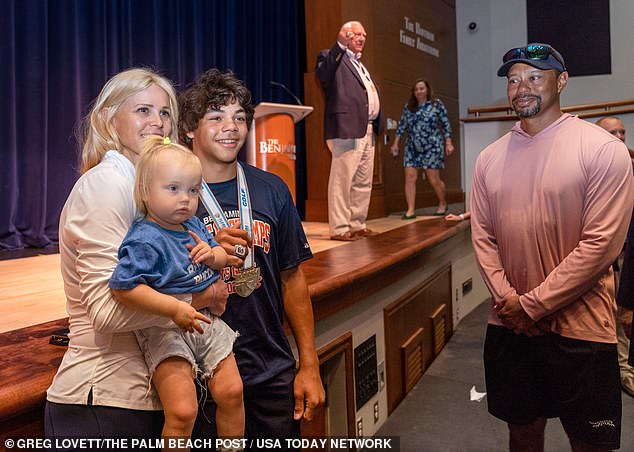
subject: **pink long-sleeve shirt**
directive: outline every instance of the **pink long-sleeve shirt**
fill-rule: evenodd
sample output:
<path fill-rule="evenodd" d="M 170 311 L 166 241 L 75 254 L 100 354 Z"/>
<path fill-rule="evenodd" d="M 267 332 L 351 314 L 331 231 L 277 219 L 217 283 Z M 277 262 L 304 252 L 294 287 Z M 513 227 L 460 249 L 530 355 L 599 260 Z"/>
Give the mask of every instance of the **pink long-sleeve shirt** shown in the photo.
<path fill-rule="evenodd" d="M 510 132 L 486 148 L 478 157 L 474 171 L 471 199 L 473 246 L 481 273 L 492 295 L 489 324 L 503 325 L 492 306 L 508 295 L 519 295 L 519 302 L 532 320 L 548 320 L 552 332 L 571 338 L 616 344 L 616 308 L 611 264 L 620 252 L 626 234 L 634 200 L 634 182 L 627 148 L 623 143 L 597 126 L 565 113 L 555 122 L 534 136 L 525 133 L 518 122 Z"/>

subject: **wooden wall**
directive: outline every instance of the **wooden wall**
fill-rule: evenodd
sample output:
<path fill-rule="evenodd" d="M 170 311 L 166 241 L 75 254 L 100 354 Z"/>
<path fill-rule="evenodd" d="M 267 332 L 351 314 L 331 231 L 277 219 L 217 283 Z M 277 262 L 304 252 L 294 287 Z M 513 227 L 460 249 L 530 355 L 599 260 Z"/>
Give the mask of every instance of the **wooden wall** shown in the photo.
<path fill-rule="evenodd" d="M 388 414 L 391 414 L 417 382 L 442 349 L 453 333 L 452 312 L 452 287 L 450 266 L 445 266 L 405 296 L 395 301 L 384 309 L 385 346 L 387 381 Z"/>
<path fill-rule="evenodd" d="M 327 190 L 330 162 L 330 154 L 323 138 L 324 96 L 314 71 L 317 56 L 320 50 L 332 47 L 342 24 L 350 20 L 358 20 L 363 24 L 368 36 L 362 60 L 379 85 L 384 132 L 377 141 L 372 199 L 369 218 L 382 217 L 391 212 L 405 209 L 402 160 L 394 161 L 389 153 L 389 147 L 394 137 L 394 131 L 385 127 L 388 118 L 398 121 L 403 106 L 407 101 L 413 81 L 420 77 L 429 79 L 436 94 L 447 106 L 454 135 L 454 143 L 457 150 L 446 162 L 446 167 L 441 176 L 447 185 L 448 202 L 463 202 L 463 192 L 461 187 L 460 148 L 458 110 L 458 85 L 455 0 L 372 0 L 361 2 L 346 0 L 305 0 L 306 24 L 306 52 L 308 72 L 304 74 L 305 104 L 314 106 L 315 112 L 306 119 L 307 185 L 306 219 L 310 221 L 327 221 Z M 417 194 L 417 207 L 434 206 L 437 201 L 428 183 L 419 178 Z M 429 51 L 424 51 L 401 42 L 401 35 L 420 41 Z M 424 32 L 416 33 L 416 22 L 420 28 L 433 34 L 433 40 Z M 406 29 L 405 16 L 409 19 L 412 30 Z M 438 57 L 430 54 L 437 50 Z"/>

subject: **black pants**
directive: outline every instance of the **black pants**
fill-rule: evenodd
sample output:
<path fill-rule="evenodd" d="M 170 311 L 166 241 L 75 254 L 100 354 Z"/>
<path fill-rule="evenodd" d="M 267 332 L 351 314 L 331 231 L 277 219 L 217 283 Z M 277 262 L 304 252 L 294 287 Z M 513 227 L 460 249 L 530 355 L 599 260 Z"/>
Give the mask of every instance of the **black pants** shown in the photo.
<path fill-rule="evenodd" d="M 272 379 L 261 384 L 244 387 L 245 421 L 245 437 L 248 441 L 247 448 L 252 451 L 272 449 L 261 439 L 281 439 L 282 448 L 277 450 L 289 450 L 284 439 L 300 438 L 300 422 L 293 419 L 294 403 L 295 403 L 293 389 L 295 373 L 294 369 L 289 369 Z M 215 413 L 215 404 L 211 400 L 199 413 L 197 421 L 194 428 L 193 437 L 202 438 L 216 438 Z"/>
<path fill-rule="evenodd" d="M 51 450 L 58 452 L 79 451 L 87 450 L 86 446 L 74 445 L 69 439 L 86 438 L 90 439 L 127 440 L 127 448 L 129 449 L 133 438 L 137 440 L 144 438 L 151 439 L 160 438 L 164 419 L 162 411 L 136 410 L 103 406 L 59 404 L 46 401 L 44 421 L 45 437 L 51 440 L 53 446 Z M 123 449 L 115 444 L 110 448 L 99 447 L 99 450 L 108 450 L 119 451 Z"/>
<path fill-rule="evenodd" d="M 54 440 L 64 438 L 101 438 L 112 439 L 117 438 L 138 439 L 142 438 L 155 439 L 160 438 L 164 420 L 162 411 L 136 410 L 103 406 L 58 404 L 47 401 L 45 409 L 45 437 Z M 293 419 L 294 403 L 293 383 L 295 374 L 293 369 L 289 369 L 272 379 L 261 384 L 244 388 L 245 416 L 245 436 L 249 441 L 249 450 L 259 450 L 270 449 L 257 439 L 268 438 L 292 439 L 300 437 L 299 422 Z M 192 438 L 215 438 L 217 434 L 215 420 L 215 403 L 209 401 L 199 411 Z M 77 450 L 86 450 L 86 448 L 75 447 L 53 448 L 54 452 L 66 452 Z M 197 385 L 199 392 L 199 401 L 205 398 L 206 385 Z M 122 450 L 119 446 L 111 450 Z M 289 450 L 283 447 L 279 450 Z M 282 441 L 284 447 L 287 443 Z"/>

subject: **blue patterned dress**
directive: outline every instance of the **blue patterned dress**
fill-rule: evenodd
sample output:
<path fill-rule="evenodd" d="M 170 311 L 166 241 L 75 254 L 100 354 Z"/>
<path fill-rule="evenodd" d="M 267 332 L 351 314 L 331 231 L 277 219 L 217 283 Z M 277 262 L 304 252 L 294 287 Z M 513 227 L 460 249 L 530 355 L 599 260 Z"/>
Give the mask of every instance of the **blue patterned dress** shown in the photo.
<path fill-rule="evenodd" d="M 452 137 L 452 131 L 445 106 L 438 98 L 433 101 L 427 101 L 419 106 L 418 110 L 412 113 L 405 104 L 395 135 L 401 137 L 408 131 L 404 149 L 404 167 L 439 169 L 444 168 L 444 137 Z"/>

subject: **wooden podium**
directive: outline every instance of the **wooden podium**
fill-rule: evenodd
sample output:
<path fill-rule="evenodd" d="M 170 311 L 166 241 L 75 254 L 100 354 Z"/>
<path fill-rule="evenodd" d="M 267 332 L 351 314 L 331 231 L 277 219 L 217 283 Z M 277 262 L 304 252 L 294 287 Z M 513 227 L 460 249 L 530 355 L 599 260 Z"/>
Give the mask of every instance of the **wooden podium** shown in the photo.
<path fill-rule="evenodd" d="M 246 153 L 247 163 L 281 177 L 288 186 L 294 201 L 296 197 L 296 176 L 295 163 L 296 159 L 295 132 L 294 124 L 300 121 L 313 111 L 313 107 L 296 105 L 262 102 L 255 107 L 254 122 L 251 127 L 247 141 L 247 149 Z"/>

